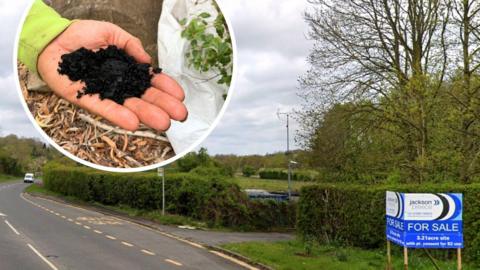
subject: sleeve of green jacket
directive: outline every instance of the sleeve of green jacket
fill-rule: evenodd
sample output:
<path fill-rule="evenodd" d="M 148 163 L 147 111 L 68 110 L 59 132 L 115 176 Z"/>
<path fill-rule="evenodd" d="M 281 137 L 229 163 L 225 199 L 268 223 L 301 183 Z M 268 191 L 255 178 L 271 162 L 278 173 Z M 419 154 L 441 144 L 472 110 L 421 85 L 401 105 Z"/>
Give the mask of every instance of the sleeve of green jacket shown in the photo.
<path fill-rule="evenodd" d="M 18 56 L 18 59 L 28 67 L 32 72 L 37 72 L 37 61 L 40 54 L 46 46 L 68 27 L 71 23 L 71 21 L 60 16 L 57 12 L 47 5 L 41 0 L 35 0 L 35 1 L 29 13 L 26 18 L 20 37 Z"/>

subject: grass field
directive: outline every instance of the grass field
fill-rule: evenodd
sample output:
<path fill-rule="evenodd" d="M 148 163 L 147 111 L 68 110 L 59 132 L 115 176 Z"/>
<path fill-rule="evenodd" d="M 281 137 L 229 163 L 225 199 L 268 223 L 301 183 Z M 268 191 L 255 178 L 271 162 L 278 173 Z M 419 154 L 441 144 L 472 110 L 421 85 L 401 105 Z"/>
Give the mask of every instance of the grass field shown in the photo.
<path fill-rule="evenodd" d="M 19 177 L 9 175 L 1 174 L 0 174 L 0 183 L 5 182 L 11 181 L 13 180 L 17 180 L 21 178 Z"/>
<path fill-rule="evenodd" d="M 227 249 L 245 256 L 255 261 L 266 265 L 278 270 L 349 270 L 353 269 L 358 270 L 378 270 L 385 269 L 386 264 L 386 260 L 384 251 L 370 251 L 353 248 L 343 248 L 323 246 L 317 246 L 313 248 L 311 256 L 304 256 L 304 245 L 299 241 L 295 240 L 293 241 L 269 243 L 261 242 L 255 242 L 228 244 L 222 246 Z M 410 268 L 416 270 L 432 270 L 436 269 L 427 257 L 421 256 L 422 252 L 419 250 L 415 250 L 410 254 L 409 261 Z M 394 261 L 393 270 L 403 269 L 403 260 L 399 251 L 393 256 Z M 441 270 L 452 270 L 456 269 L 456 261 L 444 262 L 437 261 Z M 473 270 L 474 268 L 464 264 L 463 270 Z"/>
<path fill-rule="evenodd" d="M 351 248 L 324 246 L 314 246 L 310 257 L 303 255 L 305 249 L 303 245 L 300 241 L 295 240 L 291 241 L 270 243 L 260 242 L 254 242 L 227 244 L 223 245 L 224 248 L 247 257 L 255 261 L 271 267 L 278 270 L 315 270 L 320 269 L 331 270 L 348 270 L 352 269 L 361 270 L 372 270 L 385 269 L 386 264 L 385 251 L 379 251 L 363 250 L 355 248 Z M 409 262 L 410 269 L 421 270 L 429 270 L 436 269 L 428 258 L 418 254 L 423 254 L 420 250 L 416 250 L 410 253 Z M 446 262 L 436 261 L 440 269 L 445 270 L 457 270 L 455 261 Z M 393 254 L 393 269 L 403 269 L 403 259 L 399 251 L 398 254 Z M 463 270 L 473 270 L 474 268 L 467 265 L 463 265 Z"/>
<path fill-rule="evenodd" d="M 269 191 L 288 191 L 288 182 L 285 180 L 276 180 L 264 179 L 254 178 L 248 177 L 238 176 L 234 178 L 233 177 L 233 181 L 237 183 L 242 189 L 263 189 Z M 314 184 L 311 182 L 292 181 L 292 191 L 299 191 L 302 186 Z"/>

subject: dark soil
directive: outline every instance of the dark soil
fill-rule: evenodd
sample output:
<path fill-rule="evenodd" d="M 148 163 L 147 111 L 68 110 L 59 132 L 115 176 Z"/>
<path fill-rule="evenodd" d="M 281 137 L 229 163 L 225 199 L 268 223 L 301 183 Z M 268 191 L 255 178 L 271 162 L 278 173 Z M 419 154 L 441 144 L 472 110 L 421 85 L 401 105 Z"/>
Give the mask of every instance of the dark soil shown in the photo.
<path fill-rule="evenodd" d="M 109 99 L 114 101 L 119 104 L 123 104 L 126 99 L 132 97 L 141 97 L 148 88 L 151 87 L 151 79 L 154 73 L 161 73 L 161 68 L 152 68 L 150 64 L 146 64 L 138 63 L 132 56 L 128 55 L 125 51 L 114 46 L 110 46 L 105 49 L 94 51 L 81 48 L 71 53 L 62 55 L 59 65 L 58 72 L 63 75 L 67 75 L 71 81 L 84 81 L 85 87 L 78 92 L 77 98 L 81 98 L 84 94 L 99 94 L 101 99 Z"/>

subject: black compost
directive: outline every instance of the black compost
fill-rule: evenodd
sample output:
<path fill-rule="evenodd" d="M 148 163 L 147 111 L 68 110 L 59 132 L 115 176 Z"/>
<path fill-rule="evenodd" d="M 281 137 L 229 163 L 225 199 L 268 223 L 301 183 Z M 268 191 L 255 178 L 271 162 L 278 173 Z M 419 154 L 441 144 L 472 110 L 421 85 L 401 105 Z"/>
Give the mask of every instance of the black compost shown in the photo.
<path fill-rule="evenodd" d="M 65 75 L 72 81 L 81 81 L 85 83 L 85 87 L 78 92 L 77 98 L 87 95 L 99 94 L 101 99 L 109 99 L 114 101 L 119 104 L 123 104 L 126 99 L 133 97 L 141 97 L 148 88 L 151 87 L 151 80 L 154 73 L 160 73 L 162 69 L 158 68 L 152 69 L 150 64 L 139 63 L 122 49 L 115 46 L 108 46 L 107 48 L 96 51 L 81 48 L 71 53 L 63 55 L 59 64 L 58 73 Z"/>

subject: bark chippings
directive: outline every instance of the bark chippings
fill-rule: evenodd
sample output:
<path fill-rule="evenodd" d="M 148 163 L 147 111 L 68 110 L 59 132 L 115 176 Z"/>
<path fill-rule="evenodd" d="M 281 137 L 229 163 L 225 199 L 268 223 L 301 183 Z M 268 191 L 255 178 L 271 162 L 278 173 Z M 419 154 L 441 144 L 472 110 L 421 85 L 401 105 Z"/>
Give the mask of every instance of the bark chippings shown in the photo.
<path fill-rule="evenodd" d="M 155 164 L 173 157 L 175 153 L 164 134 L 148 127 L 141 125 L 139 130 L 135 132 L 126 131 L 112 125 L 107 121 L 84 110 L 57 96 L 52 92 L 36 91 L 26 86 L 32 74 L 21 64 L 19 70 L 19 75 L 22 92 L 30 110 L 37 123 L 50 138 L 67 151 L 80 158 L 93 163 L 109 167 L 126 168 L 131 168 Z"/>

